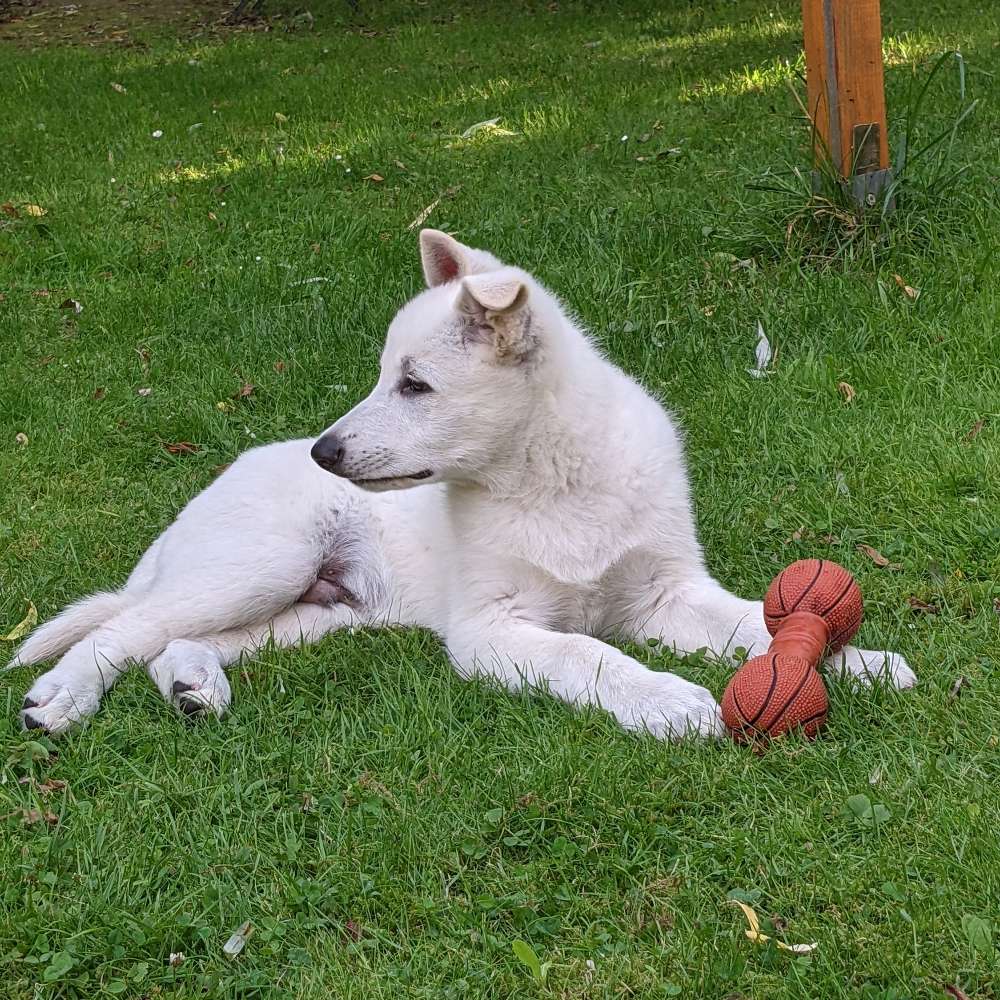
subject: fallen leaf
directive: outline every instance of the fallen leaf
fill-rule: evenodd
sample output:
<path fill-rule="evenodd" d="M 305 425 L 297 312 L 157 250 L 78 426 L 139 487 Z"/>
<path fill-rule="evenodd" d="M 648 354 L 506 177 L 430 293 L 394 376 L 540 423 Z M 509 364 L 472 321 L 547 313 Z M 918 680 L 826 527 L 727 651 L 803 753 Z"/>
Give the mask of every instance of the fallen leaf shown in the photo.
<path fill-rule="evenodd" d="M 944 984 L 942 987 L 945 993 L 949 994 L 954 1000 L 970 1000 L 969 996 L 960 987 Z"/>
<path fill-rule="evenodd" d="M 361 926 L 355 921 L 350 919 L 346 921 L 344 929 L 352 941 L 356 942 L 361 940 L 363 933 Z"/>
<path fill-rule="evenodd" d="M 22 811 L 22 819 L 24 823 L 29 825 L 38 823 L 43 821 L 50 825 L 54 825 L 58 823 L 58 816 L 52 812 L 47 810 L 43 812 L 37 809 L 26 809 Z"/>
<path fill-rule="evenodd" d="M 232 396 L 233 399 L 238 399 L 247 398 L 253 395 L 256 388 L 255 385 L 247 382 L 242 384 L 238 390 Z"/>
<path fill-rule="evenodd" d="M 254 929 L 252 922 L 246 921 L 230 936 L 223 946 L 223 953 L 231 958 L 236 956 L 244 949 L 246 942 L 253 933 Z"/>
<path fill-rule="evenodd" d="M 280 123 L 284 123 L 288 121 L 288 117 L 282 113 L 278 112 L 275 112 L 274 117 L 276 122 Z"/>
<path fill-rule="evenodd" d="M 47 214 L 47 210 L 36 204 L 29 204 L 24 206 L 24 212 L 31 217 L 39 218 Z"/>
<path fill-rule="evenodd" d="M 963 690 L 971 685 L 969 678 L 964 675 L 960 675 L 953 684 L 949 692 L 949 700 L 953 701 L 957 699 Z"/>
<path fill-rule="evenodd" d="M 36 787 L 39 793 L 43 795 L 48 795 L 54 792 L 61 791 L 67 787 L 67 782 L 60 779 L 49 778 L 44 781 L 37 784 Z"/>
<path fill-rule="evenodd" d="M 516 133 L 499 126 L 500 118 L 496 117 L 472 124 L 459 136 L 463 139 L 468 139 L 482 131 L 488 131 L 494 134 L 501 135 L 515 135 Z"/>
<path fill-rule="evenodd" d="M 843 396 L 845 402 L 848 403 L 852 402 L 856 396 L 856 391 L 850 384 L 844 381 L 840 381 L 837 385 L 838 392 Z"/>
<path fill-rule="evenodd" d="M 984 427 L 986 422 L 986 418 L 983 418 L 978 420 L 964 437 L 963 441 L 970 442 L 972 441 L 977 437 Z"/>
<path fill-rule="evenodd" d="M 27 435 L 23 432 L 18 432 L 15 436 L 15 442 L 19 445 L 23 447 L 28 445 L 29 439 Z"/>
<path fill-rule="evenodd" d="M 876 786 L 880 784 L 882 780 L 882 770 L 880 766 L 878 766 L 870 773 L 869 780 L 869 784 L 872 786 Z"/>
<path fill-rule="evenodd" d="M 0 635 L 0 641 L 15 641 L 19 639 L 32 629 L 37 624 L 38 618 L 38 614 L 35 605 L 29 599 L 27 611 L 24 618 L 7 633 L 4 635 Z"/>
<path fill-rule="evenodd" d="M 896 570 L 903 568 L 898 564 L 891 563 L 890 560 L 872 546 L 860 543 L 856 545 L 856 549 L 870 558 L 874 564 L 880 568 L 885 568 Z"/>
<path fill-rule="evenodd" d="M 10 201 L 0 204 L 0 212 L 9 217 L 9 218 L 18 219 L 20 214 L 17 209 Z"/>
<path fill-rule="evenodd" d="M 926 602 L 914 596 L 908 597 L 908 604 L 913 611 L 917 613 L 928 614 L 937 614 L 940 610 L 938 606 Z"/>
<path fill-rule="evenodd" d="M 148 387 L 137 388 L 137 393 L 139 396 L 146 397 L 150 396 L 152 392 L 152 388 Z"/>
<path fill-rule="evenodd" d="M 840 545 L 841 540 L 838 536 L 831 534 L 824 534 L 821 540 L 826 544 L 830 546 Z"/>
<path fill-rule="evenodd" d="M 44 289 L 38 289 L 32 292 L 33 297 L 38 298 L 47 298 L 51 296 L 51 291 L 48 289 L 42 288 Z"/>
<path fill-rule="evenodd" d="M 200 450 L 198 445 L 185 441 L 170 443 L 162 442 L 164 448 L 171 454 L 177 455 L 180 454 L 192 454 L 196 453 Z"/>
<path fill-rule="evenodd" d="M 423 210 L 418 215 L 408 226 L 408 230 L 412 230 L 422 225 L 445 197 L 454 197 L 461 188 L 461 185 L 456 185 L 448 188 Z"/>
<path fill-rule="evenodd" d="M 384 177 L 377 173 L 373 173 L 362 178 L 367 181 L 371 181 L 375 183 L 380 183 L 384 181 Z"/>
<path fill-rule="evenodd" d="M 791 534 L 788 540 L 790 542 L 796 542 L 800 541 L 807 530 L 806 526 L 803 525 Z"/>
<path fill-rule="evenodd" d="M 893 274 L 893 277 L 896 283 L 908 298 L 915 301 L 920 295 L 920 289 L 909 286 L 899 274 Z"/>
<path fill-rule="evenodd" d="M 58 308 L 65 310 L 72 310 L 75 314 L 79 314 L 82 312 L 83 308 L 82 304 L 77 300 L 70 298 L 68 298 L 61 302 Z"/>
<path fill-rule="evenodd" d="M 405 171 L 407 170 L 406 166 L 398 159 L 393 161 L 395 166 L 399 169 Z"/>
<path fill-rule="evenodd" d="M 102 387 L 99 387 L 94 390 L 93 395 L 93 399 L 98 401 L 104 399 L 106 395 L 106 389 Z"/>
<path fill-rule="evenodd" d="M 754 377 L 763 377 L 768 374 L 767 368 L 772 359 L 772 352 L 771 347 L 761 322 L 757 321 L 757 340 L 755 352 L 756 366 L 746 371 Z"/>
<path fill-rule="evenodd" d="M 228 469 L 229 469 L 232 463 L 226 463 L 215 466 L 212 470 L 213 474 L 217 476 L 222 474 Z"/>
<path fill-rule="evenodd" d="M 748 939 L 754 942 L 763 944 L 773 939 L 760 931 L 759 919 L 754 909 L 742 901 L 733 899 L 728 902 L 740 907 L 746 918 L 749 926 L 745 933 Z M 797 954 L 809 954 L 818 947 L 818 943 L 790 945 L 775 939 L 774 944 L 780 949 Z"/>
<path fill-rule="evenodd" d="M 280 373 L 284 372 L 286 368 L 285 362 L 278 360 L 280 361 L 275 362 L 273 367 L 275 372 Z"/>
<path fill-rule="evenodd" d="M 127 88 L 121 84 L 117 82 L 111 82 L 110 86 L 114 90 L 119 93 L 123 94 L 127 93 Z"/>

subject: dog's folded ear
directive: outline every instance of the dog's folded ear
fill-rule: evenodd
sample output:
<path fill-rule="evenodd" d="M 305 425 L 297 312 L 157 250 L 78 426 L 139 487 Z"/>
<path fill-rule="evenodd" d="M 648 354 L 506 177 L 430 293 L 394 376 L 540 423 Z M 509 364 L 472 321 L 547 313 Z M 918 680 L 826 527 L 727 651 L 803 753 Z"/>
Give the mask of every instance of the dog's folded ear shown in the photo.
<path fill-rule="evenodd" d="M 466 323 L 466 340 L 492 344 L 499 360 L 517 361 L 522 359 L 535 347 L 529 308 L 529 289 L 523 273 L 509 267 L 497 271 L 463 277 L 455 307 Z"/>
<path fill-rule="evenodd" d="M 423 270 L 428 287 L 433 287 L 462 278 L 471 274 L 482 273 L 502 267 L 500 261 L 487 252 L 466 246 L 444 232 L 432 229 L 425 229 L 420 232 L 420 247 Z"/>

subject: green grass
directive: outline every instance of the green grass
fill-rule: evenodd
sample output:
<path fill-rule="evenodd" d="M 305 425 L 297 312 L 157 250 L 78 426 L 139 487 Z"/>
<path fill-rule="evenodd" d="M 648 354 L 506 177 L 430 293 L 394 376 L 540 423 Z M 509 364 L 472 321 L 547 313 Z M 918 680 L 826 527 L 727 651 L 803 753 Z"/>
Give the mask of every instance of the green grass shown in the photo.
<path fill-rule="evenodd" d="M 606 717 L 457 680 L 432 636 L 394 632 L 335 636 L 308 650 L 269 652 L 233 672 L 234 708 L 224 721 L 189 725 L 133 670 L 90 724 L 56 743 L 28 741 L 15 723 L 28 672 L 0 679 L 0 997 L 593 998 L 936 998 L 952 982 L 976 998 L 996 997 L 1000 919 L 998 632 L 1000 405 L 997 10 L 977 0 L 883 4 L 890 106 L 898 119 L 909 90 L 945 48 L 961 47 L 978 113 L 964 124 L 955 154 L 971 168 L 950 196 L 900 214 L 875 252 L 816 269 L 791 252 L 734 264 L 713 234 L 770 225 L 766 200 L 746 183 L 806 158 L 787 79 L 801 66 L 796 3 L 695 5 L 521 4 L 473 17 L 473 7 L 386 7 L 365 34 L 344 28 L 338 6 L 316 10 L 316 31 L 188 41 L 151 35 L 148 47 L 0 50 L 0 199 L 19 209 L 0 228 L 0 634 L 20 620 L 30 599 L 45 619 L 74 597 L 119 583 L 147 545 L 219 466 L 253 443 L 318 432 L 368 390 L 387 320 L 420 283 L 412 219 L 447 190 L 428 222 L 533 270 L 568 302 L 616 359 L 673 409 L 685 431 L 702 534 L 713 571 L 732 590 L 759 595 L 780 566 L 806 554 L 834 557 L 857 573 L 869 605 L 862 643 L 904 651 L 922 680 L 911 694 L 832 687 L 832 724 L 815 745 L 786 741 L 760 757 L 731 745 L 667 745 L 622 734 Z M 781 940 L 819 943 L 809 958 L 750 943 L 733 892 L 776 924 Z M 922 111 L 930 135 L 956 114 L 956 81 L 941 73 Z M 724 670 L 647 649 L 638 655 L 723 691 Z M 758 318 L 778 351 L 774 374 L 748 378 Z M 889 819 L 871 828 L 845 808 L 860 793 L 889 809 Z M 226 937 L 247 919 L 257 929 L 238 958 L 221 954 Z M 550 967 L 542 985 L 512 951 L 520 938 Z M 455 138 L 470 125 L 497 115 L 513 134 Z M 902 568 L 880 570 L 854 547 L 870 543 Z M 897 288 L 894 273 L 922 292 L 913 302 Z M 162 445 L 183 440 L 199 450 L 173 456 Z M 916 614 L 911 596 L 939 609 Z"/>

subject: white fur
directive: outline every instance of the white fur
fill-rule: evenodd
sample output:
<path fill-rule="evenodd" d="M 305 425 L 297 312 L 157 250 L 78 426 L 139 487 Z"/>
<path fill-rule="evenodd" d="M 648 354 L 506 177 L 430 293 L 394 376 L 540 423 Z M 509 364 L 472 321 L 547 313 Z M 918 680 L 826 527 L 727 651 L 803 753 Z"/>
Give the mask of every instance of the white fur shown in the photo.
<path fill-rule="evenodd" d="M 439 633 L 462 676 L 492 675 L 513 691 L 526 683 L 544 687 L 570 704 L 598 704 L 627 728 L 663 735 L 716 735 L 722 730 L 716 701 L 706 689 L 670 673 L 652 672 L 608 643 L 611 638 L 658 639 L 680 651 L 764 650 L 768 643 L 760 606 L 727 593 L 706 571 L 695 528 L 681 444 L 669 416 L 632 380 L 603 357 L 547 290 L 527 274 L 435 231 L 421 233 L 422 260 L 429 287 L 401 310 L 389 328 L 378 382 L 370 395 L 329 429 L 315 447 L 339 445 L 334 476 L 310 460 L 311 441 L 299 440 L 253 449 L 192 501 L 146 553 L 121 591 L 75 604 L 30 636 L 14 659 L 24 665 L 63 652 L 63 657 L 28 691 L 23 723 L 57 733 L 97 710 L 102 695 L 132 660 L 143 660 L 163 696 L 187 712 L 225 712 L 231 697 L 223 668 L 272 639 L 281 646 L 310 641 L 351 623 L 421 625 Z M 916 681 L 901 655 L 848 649 L 830 665 L 864 680 L 882 672 L 899 687 Z M 334 595 L 326 606 L 301 600 L 316 589 Z"/>

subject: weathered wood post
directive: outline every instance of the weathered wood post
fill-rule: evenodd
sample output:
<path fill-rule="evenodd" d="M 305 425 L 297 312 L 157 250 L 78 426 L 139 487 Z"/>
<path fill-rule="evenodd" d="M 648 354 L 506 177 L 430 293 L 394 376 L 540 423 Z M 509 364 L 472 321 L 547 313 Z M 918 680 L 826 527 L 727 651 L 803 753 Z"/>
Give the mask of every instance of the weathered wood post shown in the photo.
<path fill-rule="evenodd" d="M 887 133 L 879 0 L 802 0 L 809 111 L 815 123 L 815 163 L 827 159 L 850 189 L 858 205 L 872 205 L 891 177 Z"/>

